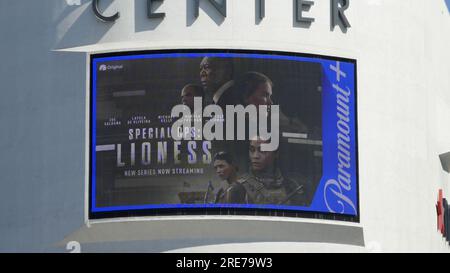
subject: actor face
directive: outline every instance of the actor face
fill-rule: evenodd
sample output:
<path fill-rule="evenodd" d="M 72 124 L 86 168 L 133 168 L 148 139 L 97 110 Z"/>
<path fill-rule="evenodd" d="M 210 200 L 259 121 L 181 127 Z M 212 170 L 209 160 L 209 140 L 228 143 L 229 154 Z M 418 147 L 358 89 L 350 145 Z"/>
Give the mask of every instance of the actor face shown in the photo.
<path fill-rule="evenodd" d="M 183 89 L 181 93 L 181 98 L 182 104 L 187 106 L 191 109 L 195 108 L 194 107 L 194 101 L 195 93 L 192 87 L 187 87 Z"/>
<path fill-rule="evenodd" d="M 275 156 L 275 152 L 273 151 L 264 151 L 266 152 L 261 151 L 261 143 L 265 143 L 264 141 L 260 140 L 252 140 L 251 142 L 250 140 L 249 153 L 252 170 L 258 172 L 264 171 L 274 165 Z"/>
<path fill-rule="evenodd" d="M 215 160 L 214 165 L 214 167 L 218 176 L 223 180 L 227 180 L 235 172 L 235 168 L 227 162 L 224 160 Z"/>
<path fill-rule="evenodd" d="M 207 91 L 213 92 L 217 89 L 223 84 L 227 81 L 225 68 L 221 67 L 219 61 L 212 59 L 206 56 L 202 61 L 200 65 L 200 79 L 203 86 Z"/>
<path fill-rule="evenodd" d="M 246 102 L 250 105 L 254 105 L 258 107 L 261 105 L 272 105 L 273 103 L 272 98 L 271 100 L 272 92 L 272 87 L 269 83 L 266 83 L 258 85 L 257 89 L 252 93 L 252 95 L 247 98 Z"/>

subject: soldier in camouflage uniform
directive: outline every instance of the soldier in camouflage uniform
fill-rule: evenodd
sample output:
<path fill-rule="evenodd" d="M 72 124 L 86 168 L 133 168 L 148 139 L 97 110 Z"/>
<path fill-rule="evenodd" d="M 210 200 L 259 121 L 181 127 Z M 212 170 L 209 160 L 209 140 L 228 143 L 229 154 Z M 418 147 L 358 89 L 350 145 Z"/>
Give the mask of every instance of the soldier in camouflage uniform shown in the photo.
<path fill-rule="evenodd" d="M 261 151 L 261 143 L 266 143 L 258 138 L 257 140 L 251 140 L 249 144 L 249 154 L 251 165 L 249 173 L 241 177 L 238 182 L 242 184 L 246 191 L 246 203 L 253 204 L 289 205 L 296 206 L 305 206 L 309 204 L 308 192 L 305 181 L 299 177 L 295 180 L 285 177 L 281 173 L 279 169 L 276 165 L 277 151 Z"/>
<path fill-rule="evenodd" d="M 215 155 L 213 164 L 217 174 L 221 179 L 225 182 L 215 195 L 214 202 L 216 204 L 240 204 L 245 203 L 245 189 L 241 184 L 237 182 L 237 176 L 238 168 L 235 164 L 233 159 L 229 153 L 222 151 Z"/>

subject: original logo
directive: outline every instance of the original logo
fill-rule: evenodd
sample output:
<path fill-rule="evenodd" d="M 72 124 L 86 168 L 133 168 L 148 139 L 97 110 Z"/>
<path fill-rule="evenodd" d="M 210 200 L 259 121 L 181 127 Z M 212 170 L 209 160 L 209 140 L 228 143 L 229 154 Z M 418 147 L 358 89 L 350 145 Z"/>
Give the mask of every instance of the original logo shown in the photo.
<path fill-rule="evenodd" d="M 99 71 L 109 71 L 113 70 L 111 71 L 121 70 L 123 69 L 123 65 L 107 65 L 103 64 L 99 66 Z"/>

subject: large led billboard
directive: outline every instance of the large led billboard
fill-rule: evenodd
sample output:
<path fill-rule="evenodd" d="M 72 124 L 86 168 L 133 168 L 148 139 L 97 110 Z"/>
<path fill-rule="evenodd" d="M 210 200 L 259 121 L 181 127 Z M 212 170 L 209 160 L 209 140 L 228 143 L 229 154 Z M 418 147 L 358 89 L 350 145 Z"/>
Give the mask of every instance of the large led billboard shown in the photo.
<path fill-rule="evenodd" d="M 359 219 L 356 99 L 356 60 L 282 52 L 230 50 L 176 50 L 91 55 L 90 138 L 90 185 L 89 208 L 91 218 L 182 213 L 235 213 L 255 215 L 255 212 L 290 213 L 309 213 L 320 216 L 333 215 Z"/>

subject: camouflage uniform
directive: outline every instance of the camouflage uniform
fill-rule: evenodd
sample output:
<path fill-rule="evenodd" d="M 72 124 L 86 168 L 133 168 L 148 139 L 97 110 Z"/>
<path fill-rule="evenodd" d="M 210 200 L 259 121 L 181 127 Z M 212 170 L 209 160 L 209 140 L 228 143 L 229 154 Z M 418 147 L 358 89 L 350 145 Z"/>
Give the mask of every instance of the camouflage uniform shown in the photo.
<path fill-rule="evenodd" d="M 246 191 L 246 203 L 253 204 L 289 205 L 296 206 L 305 206 L 309 204 L 307 190 L 304 186 L 304 184 L 300 184 L 293 180 L 283 177 L 279 169 L 271 174 L 256 175 L 251 172 L 242 176 L 242 177 L 237 181 L 243 185 Z"/>
<path fill-rule="evenodd" d="M 241 204 L 245 203 L 245 199 L 246 193 L 245 189 L 242 184 L 235 182 L 225 189 L 221 188 L 217 193 L 215 197 L 214 203 L 217 204 Z"/>

